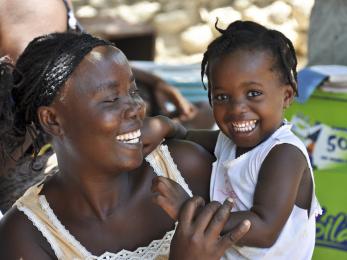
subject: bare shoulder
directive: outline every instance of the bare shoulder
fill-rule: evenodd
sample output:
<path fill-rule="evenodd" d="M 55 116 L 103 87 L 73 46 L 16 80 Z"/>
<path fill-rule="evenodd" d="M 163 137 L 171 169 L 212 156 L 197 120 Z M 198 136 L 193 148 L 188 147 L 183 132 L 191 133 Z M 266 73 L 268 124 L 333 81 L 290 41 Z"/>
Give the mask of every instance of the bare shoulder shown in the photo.
<path fill-rule="evenodd" d="M 212 164 L 215 159 L 208 151 L 198 144 L 189 141 L 183 140 L 172 139 L 166 142 L 166 143 L 177 167 L 193 192 L 194 195 L 199 195 L 207 199 L 208 199 L 210 179 L 212 168 Z"/>
<path fill-rule="evenodd" d="M 301 150 L 296 146 L 288 143 L 285 143 L 274 146 L 267 156 L 265 160 L 266 161 L 270 161 L 271 164 L 276 164 L 283 168 L 284 170 L 287 169 L 291 169 L 296 168 L 298 171 L 303 172 L 307 167 L 308 169 L 308 163 L 305 156 Z"/>
<path fill-rule="evenodd" d="M 28 218 L 21 212 L 16 208 L 14 207 L 8 211 L 0 221 L 0 259 L 50 259 L 54 258 L 53 252 L 52 252 L 48 243 L 45 239 Z"/>

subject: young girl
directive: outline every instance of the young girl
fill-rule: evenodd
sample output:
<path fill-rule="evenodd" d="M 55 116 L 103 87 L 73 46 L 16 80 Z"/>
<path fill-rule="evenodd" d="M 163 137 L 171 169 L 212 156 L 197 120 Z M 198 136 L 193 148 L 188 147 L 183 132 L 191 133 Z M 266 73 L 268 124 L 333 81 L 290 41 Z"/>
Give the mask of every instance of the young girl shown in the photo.
<path fill-rule="evenodd" d="M 292 133 L 290 125 L 283 119 L 283 112 L 291 103 L 297 91 L 296 57 L 292 43 L 280 32 L 268 29 L 254 22 L 235 21 L 225 30 L 218 29 L 222 34 L 209 45 L 202 62 L 202 77 L 206 74 L 208 81 L 208 96 L 213 109 L 214 117 L 221 131 L 194 131 L 182 132 L 172 123 L 167 124 L 167 120 L 161 120 L 164 124 L 162 129 L 169 129 L 170 135 L 175 134 L 201 144 L 215 155 L 210 183 L 210 200 L 224 201 L 228 196 L 234 200 L 235 206 L 224 230 L 228 230 L 243 219 L 250 219 L 252 223 L 251 229 L 240 242 L 224 255 L 228 259 L 310 259 L 314 248 L 315 238 L 315 215 L 321 211 L 314 192 L 313 173 L 305 147 L 301 141 Z M 158 193 L 156 200 L 167 212 L 171 217 L 175 218 L 185 197 L 178 186 L 163 178 L 159 178 L 153 184 L 152 190 Z"/>

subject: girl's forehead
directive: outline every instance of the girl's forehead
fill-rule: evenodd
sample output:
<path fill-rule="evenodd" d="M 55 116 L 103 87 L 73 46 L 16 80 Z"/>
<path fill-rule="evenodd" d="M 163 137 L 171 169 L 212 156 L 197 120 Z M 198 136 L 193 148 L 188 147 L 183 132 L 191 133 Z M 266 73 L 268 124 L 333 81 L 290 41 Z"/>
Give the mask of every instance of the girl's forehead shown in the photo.
<path fill-rule="evenodd" d="M 258 72 L 262 72 L 266 70 L 272 71 L 274 64 L 274 60 L 272 55 L 269 51 L 261 50 L 247 50 L 241 49 L 218 57 L 211 62 L 211 68 L 210 73 L 212 72 L 214 74 L 221 70 L 225 72 L 227 71 L 234 72 L 250 72 L 254 73 Z"/>
<path fill-rule="evenodd" d="M 278 71 L 275 69 L 275 62 L 271 53 L 265 50 L 239 50 L 220 57 L 211 63 L 210 72 L 210 78 L 212 86 L 215 87 L 219 85 L 239 85 L 251 82 L 262 84 L 267 84 L 268 82 L 279 83 Z"/>

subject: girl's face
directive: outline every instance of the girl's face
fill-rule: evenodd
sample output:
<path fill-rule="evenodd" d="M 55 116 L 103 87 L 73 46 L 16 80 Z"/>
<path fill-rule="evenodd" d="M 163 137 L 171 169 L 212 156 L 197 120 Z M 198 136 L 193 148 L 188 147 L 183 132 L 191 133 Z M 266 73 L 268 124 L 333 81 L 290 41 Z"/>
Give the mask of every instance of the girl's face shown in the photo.
<path fill-rule="evenodd" d="M 269 136 L 281 125 L 283 118 L 283 110 L 290 105 L 293 97 L 293 91 L 291 85 L 285 85 L 280 81 L 279 72 L 273 68 L 274 64 L 273 57 L 266 51 L 237 50 L 237 51 L 219 58 L 211 63 L 210 73 L 211 95 L 214 116 L 217 123 L 222 132 L 228 136 L 239 148 L 251 148 L 257 145 Z"/>
<path fill-rule="evenodd" d="M 56 98 L 54 104 L 58 109 L 61 116 L 64 146 L 70 156 L 76 162 L 92 167 L 103 168 L 108 171 L 125 171 L 135 169 L 141 164 L 143 159 L 140 132 L 145 111 L 144 103 L 139 95 L 132 72 L 124 54 L 114 47 L 102 46 L 93 49 L 84 59 L 76 69 L 72 76 L 67 82 L 61 93 Z"/>

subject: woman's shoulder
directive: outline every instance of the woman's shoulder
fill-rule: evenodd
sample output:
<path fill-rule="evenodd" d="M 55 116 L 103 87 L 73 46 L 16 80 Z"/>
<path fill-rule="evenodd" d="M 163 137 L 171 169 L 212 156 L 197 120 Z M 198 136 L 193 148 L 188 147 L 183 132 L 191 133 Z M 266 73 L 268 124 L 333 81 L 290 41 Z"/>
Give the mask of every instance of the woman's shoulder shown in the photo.
<path fill-rule="evenodd" d="M 165 142 L 175 163 L 176 163 L 178 169 L 192 191 L 194 195 L 199 195 L 208 200 L 210 178 L 212 169 L 212 164 L 215 159 L 208 151 L 198 144 L 189 141 L 183 140 L 172 139 Z"/>
<path fill-rule="evenodd" d="M 50 246 L 30 220 L 20 211 L 16 207 L 12 207 L 3 217 L 0 222 L 0 259 L 51 259 L 52 256 L 48 254 Z"/>

